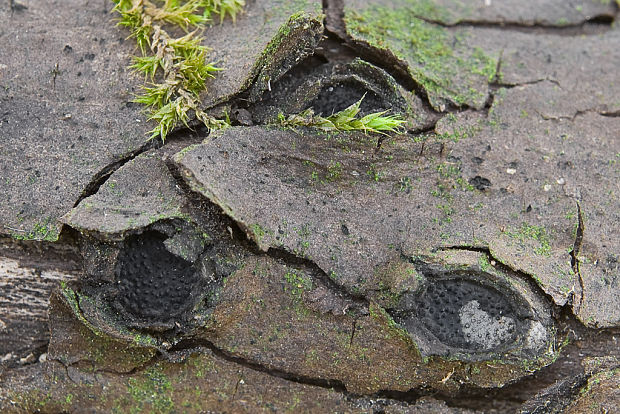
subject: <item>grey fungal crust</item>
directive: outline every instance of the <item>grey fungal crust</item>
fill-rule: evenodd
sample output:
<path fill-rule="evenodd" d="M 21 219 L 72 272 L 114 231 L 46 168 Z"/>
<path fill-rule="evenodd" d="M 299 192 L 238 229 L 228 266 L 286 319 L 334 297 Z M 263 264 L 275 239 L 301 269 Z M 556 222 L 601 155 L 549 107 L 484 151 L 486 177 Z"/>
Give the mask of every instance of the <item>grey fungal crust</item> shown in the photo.
<path fill-rule="evenodd" d="M 493 270 L 484 272 L 476 266 L 462 266 L 456 270 L 453 266 L 417 262 L 418 271 L 424 275 L 422 287 L 414 292 L 403 295 L 397 308 L 390 311 L 395 321 L 404 327 L 418 346 L 423 356 L 441 356 L 473 361 L 493 359 L 500 355 L 516 358 L 531 358 L 543 354 L 547 349 L 554 346 L 555 334 L 549 304 L 531 288 L 530 284 L 517 276 Z"/>

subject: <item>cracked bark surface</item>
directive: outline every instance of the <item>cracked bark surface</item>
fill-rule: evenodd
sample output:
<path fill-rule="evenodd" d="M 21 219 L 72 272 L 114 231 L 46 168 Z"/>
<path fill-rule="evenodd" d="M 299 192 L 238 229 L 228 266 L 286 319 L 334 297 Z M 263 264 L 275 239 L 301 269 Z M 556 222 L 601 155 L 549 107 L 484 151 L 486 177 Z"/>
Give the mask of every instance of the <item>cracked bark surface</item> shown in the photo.
<path fill-rule="evenodd" d="M 224 71 L 210 83 L 201 103 L 214 114 L 227 110 L 236 126 L 217 133 L 179 129 L 163 145 L 146 139 L 141 113 L 129 102 L 140 81 L 126 70 L 132 48 L 110 21 L 109 4 L 73 1 L 64 10 L 53 3 L 13 2 L 1 10 L 0 36 L 8 46 L 0 52 L 3 108 L 0 129 L 8 143 L 0 154 L 5 173 L 0 188 L 7 197 L 0 210 L 1 233 L 32 240 L 1 239 L 0 254 L 0 407 L 3 412 L 262 412 L 266 411 L 428 413 L 515 412 L 612 412 L 618 404 L 620 302 L 618 264 L 620 106 L 617 4 L 610 2 L 538 2 L 324 1 L 325 23 L 318 2 L 256 1 L 236 21 L 207 28 L 205 35 Z M 310 107 L 326 116 L 347 106 L 366 95 L 361 114 L 388 109 L 409 121 L 401 134 L 326 133 L 306 128 L 282 129 L 268 123 Z M 40 64 L 26 65 L 40 49 L 46 49 Z M 402 33 L 401 19 L 412 32 Z"/>
<path fill-rule="evenodd" d="M 573 4 L 559 0 L 525 1 L 515 4 L 506 0 L 502 0 L 478 3 L 468 3 L 451 0 L 440 0 L 433 2 L 419 2 L 415 8 L 416 16 L 423 19 L 449 26 L 460 24 L 491 24 L 500 26 L 513 24 L 526 27 L 531 26 L 537 26 L 553 28 L 579 25 L 598 18 L 606 18 L 612 20 L 618 11 L 613 2 L 586 2 L 582 4 Z M 401 2 L 405 4 L 412 4 L 405 1 Z"/>
<path fill-rule="evenodd" d="M 2 90 L 0 96 L 3 109 L 0 120 L 0 131 L 6 139 L 0 157 L 4 179 L 0 183 L 0 192 L 4 194 L 7 207 L 0 211 L 2 233 L 28 239 L 56 241 L 60 230 L 59 218 L 101 178 L 129 159 L 149 148 L 146 124 L 140 108 L 133 100 L 140 90 L 142 78 L 128 69 L 134 50 L 133 42 L 125 41 L 126 35 L 115 27 L 110 2 L 73 1 L 61 3 L 19 2 L 19 9 L 2 7 L 0 35 L 5 45 L 0 53 Z M 251 3 L 236 25 L 230 21 L 207 29 L 208 46 L 218 51 L 213 56 L 225 70 L 209 87 L 210 91 L 201 102 L 207 110 L 250 88 L 253 95 L 262 93 L 270 80 L 275 81 L 300 58 L 312 52 L 322 32 L 322 23 L 318 17 L 321 10 L 321 2 L 311 1 L 298 7 L 283 1 L 260 1 Z M 225 108 L 213 109 L 220 114 Z M 289 22 L 294 13 L 300 14 Z"/>

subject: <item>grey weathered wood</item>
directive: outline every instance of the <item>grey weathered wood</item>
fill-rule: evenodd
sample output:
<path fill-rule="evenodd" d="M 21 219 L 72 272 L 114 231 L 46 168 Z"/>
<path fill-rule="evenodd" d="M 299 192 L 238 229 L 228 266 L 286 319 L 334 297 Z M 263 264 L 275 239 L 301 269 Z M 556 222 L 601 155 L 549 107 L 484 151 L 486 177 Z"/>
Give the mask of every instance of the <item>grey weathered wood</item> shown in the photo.
<path fill-rule="evenodd" d="M 45 346 L 49 337 L 47 314 L 51 289 L 62 281 L 74 280 L 81 270 L 75 249 L 63 245 L 55 246 L 39 243 L 22 243 L 0 238 L 0 359 L 7 362 L 25 357 L 32 352 Z"/>

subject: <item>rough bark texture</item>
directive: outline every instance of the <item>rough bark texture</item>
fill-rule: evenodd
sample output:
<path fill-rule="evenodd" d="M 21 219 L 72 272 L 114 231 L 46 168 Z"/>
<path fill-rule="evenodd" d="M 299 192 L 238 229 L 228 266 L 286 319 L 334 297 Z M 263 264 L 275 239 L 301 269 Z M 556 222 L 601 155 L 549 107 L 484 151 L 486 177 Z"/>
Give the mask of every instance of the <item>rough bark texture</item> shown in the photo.
<path fill-rule="evenodd" d="M 203 35 L 222 71 L 209 83 L 200 105 L 214 115 L 227 113 L 235 126 L 219 132 L 179 128 L 162 145 L 144 135 L 152 127 L 132 99 L 143 81 L 127 69 L 134 51 L 126 32 L 113 25 L 110 2 L 73 1 L 10 1 L 0 7 L 0 124 L 1 148 L 0 263 L 0 412 L 182 412 L 589 413 L 614 412 L 620 404 L 620 286 L 619 246 L 620 200 L 620 109 L 618 4 L 613 2 L 400 0 L 250 1 L 238 19 L 207 27 Z M 406 121 L 399 133 L 336 132 L 279 123 L 309 108 L 326 118 L 363 98 L 360 115 L 386 110 Z"/>

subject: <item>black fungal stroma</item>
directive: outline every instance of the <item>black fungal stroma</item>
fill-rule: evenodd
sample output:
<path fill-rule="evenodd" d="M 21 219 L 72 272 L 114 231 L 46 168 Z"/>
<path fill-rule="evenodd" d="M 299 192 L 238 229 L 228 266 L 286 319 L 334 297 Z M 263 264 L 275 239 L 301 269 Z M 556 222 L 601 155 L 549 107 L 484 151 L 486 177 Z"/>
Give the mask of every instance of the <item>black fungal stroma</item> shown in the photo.
<path fill-rule="evenodd" d="M 157 322 L 167 322 L 188 310 L 192 305 L 192 292 L 198 282 L 199 275 L 191 263 L 169 252 L 163 243 L 167 237 L 159 232 L 148 231 L 139 235 L 127 238 L 124 249 L 119 253 L 116 275 L 118 290 L 117 301 L 126 311 L 143 320 Z"/>
<path fill-rule="evenodd" d="M 315 113 L 324 116 L 329 116 L 335 113 L 343 110 L 363 97 L 365 97 L 360 106 L 362 114 L 382 110 L 386 103 L 382 101 L 381 97 L 371 91 L 368 91 L 363 85 L 350 81 L 336 84 L 328 87 L 322 90 L 311 104 L 311 106 Z"/>
<path fill-rule="evenodd" d="M 515 313 L 507 297 L 494 289 L 468 280 L 458 279 L 436 280 L 429 285 L 426 291 L 419 299 L 417 310 L 418 317 L 426 328 L 443 343 L 451 347 L 476 351 L 486 351 L 514 341 L 520 320 Z"/>

